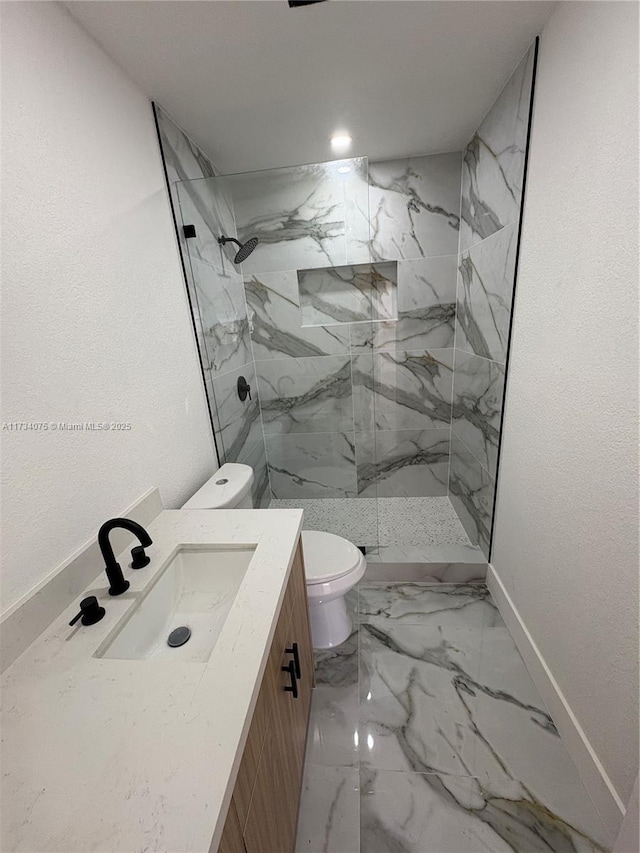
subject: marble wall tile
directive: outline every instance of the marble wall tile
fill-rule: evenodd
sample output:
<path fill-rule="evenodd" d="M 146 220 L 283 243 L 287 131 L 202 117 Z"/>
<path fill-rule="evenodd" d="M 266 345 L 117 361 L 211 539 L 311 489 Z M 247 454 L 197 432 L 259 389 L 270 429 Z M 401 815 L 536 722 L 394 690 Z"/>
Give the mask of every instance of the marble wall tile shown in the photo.
<path fill-rule="evenodd" d="M 375 320 L 397 319 L 397 263 L 386 263 L 344 266 L 340 267 L 299 270 L 298 277 L 302 322 L 304 326 L 329 326 Z"/>
<path fill-rule="evenodd" d="M 229 177 L 239 238 L 242 242 L 254 236 L 260 240 L 259 246 L 243 265 L 244 274 L 340 265 L 348 263 L 347 246 L 352 261 L 369 260 L 369 254 L 366 250 L 369 231 L 364 205 L 362 173 L 366 166 L 366 158 L 360 158 L 349 172 L 343 174 L 337 170 L 355 162 L 351 160 L 276 169 Z M 351 190 L 353 196 L 347 205 L 346 199 Z"/>
<path fill-rule="evenodd" d="M 254 355 L 257 360 L 287 357 L 298 358 L 349 353 L 349 328 L 331 327 L 302 328 L 297 276 L 295 270 L 271 273 L 258 273 L 244 278 L 244 282 Z"/>
<path fill-rule="evenodd" d="M 478 544 L 488 559 L 492 525 L 494 493 L 495 483 L 473 455 L 456 436 L 452 434 L 450 454 L 449 495 L 452 504 L 472 544 Z"/>
<path fill-rule="evenodd" d="M 524 167 L 535 47 L 532 46 L 512 75 L 465 150 L 462 174 L 462 192 L 460 249 L 465 250 L 475 243 L 489 236 L 519 218 L 524 172 Z"/>
<path fill-rule="evenodd" d="M 363 497 L 412 497 L 446 495 L 448 487 L 449 443 L 449 428 L 420 430 L 382 431 L 356 434 L 356 457 L 359 495 Z"/>
<path fill-rule="evenodd" d="M 246 444 L 236 461 L 250 466 L 254 473 L 254 482 L 252 488 L 252 499 L 254 508 L 266 508 L 270 505 L 271 497 L 268 469 L 264 440 L 262 434 L 259 434 L 257 440 L 252 445 Z"/>
<path fill-rule="evenodd" d="M 379 430 L 422 429 L 432 427 L 440 427 L 450 424 L 453 365 L 453 352 L 449 348 L 439 350 L 383 352 L 373 354 L 374 375 L 373 380 L 373 406 L 375 426 Z"/>
<path fill-rule="evenodd" d="M 354 433 L 328 433 L 275 435 L 266 435 L 266 445 L 272 494 L 273 498 L 323 498 L 356 497 L 356 478 Z"/>
<path fill-rule="evenodd" d="M 502 417 L 505 374 L 504 366 L 495 362 L 456 350 L 453 389 L 452 424 L 453 433 L 461 440 L 488 472 L 495 479 L 501 421 Z"/>
<path fill-rule="evenodd" d="M 162 150 L 168 177 L 170 183 L 191 179 L 216 176 L 217 172 L 213 163 L 184 133 L 158 104 L 154 104 L 157 118 Z"/>
<path fill-rule="evenodd" d="M 457 255 L 398 262 L 397 320 L 376 322 L 369 324 L 363 323 L 353 327 L 351 339 L 352 350 L 372 349 L 383 350 L 414 350 L 432 348 L 444 348 L 453 346 L 455 330 Z"/>
<path fill-rule="evenodd" d="M 370 188 L 369 199 L 371 227 L 371 252 L 373 260 L 396 260 L 455 254 L 458 250 L 458 236 L 460 199 L 461 152 L 369 163 Z"/>
<path fill-rule="evenodd" d="M 518 231 L 518 224 L 512 224 L 477 244 L 461 255 L 458 276 L 457 305 L 456 347 L 504 363 L 506 358 L 513 298 Z"/>
<path fill-rule="evenodd" d="M 190 256 L 199 258 L 207 263 L 223 269 L 227 266 L 232 269 L 236 269 L 233 259 L 237 250 L 232 244 L 222 247 L 217 241 L 221 235 L 234 236 L 235 226 L 232 201 L 225 183 L 225 177 L 212 177 L 179 182 L 176 186 L 181 220 L 181 226 L 194 225 L 197 235 L 184 241 Z"/>
<path fill-rule="evenodd" d="M 198 315 L 206 353 L 205 370 L 214 375 L 228 372 L 253 360 L 242 278 L 236 273 L 228 268 L 224 273 L 195 257 L 191 261 L 194 287 L 198 310 Z"/>
<path fill-rule="evenodd" d="M 250 363 L 213 379 L 212 384 L 219 427 L 218 435 L 225 457 L 224 461 L 236 462 L 245 450 L 259 441 L 262 435 L 262 430 L 256 386 L 254 365 Z M 237 392 L 237 381 L 240 376 L 244 376 L 252 389 L 252 400 L 240 401 Z"/>
<path fill-rule="evenodd" d="M 353 411 L 351 365 L 349 356 L 326 356 L 317 358 L 289 359 L 261 361 L 256 363 L 261 408 L 265 434 L 275 433 L 336 432 L 353 431 Z"/>

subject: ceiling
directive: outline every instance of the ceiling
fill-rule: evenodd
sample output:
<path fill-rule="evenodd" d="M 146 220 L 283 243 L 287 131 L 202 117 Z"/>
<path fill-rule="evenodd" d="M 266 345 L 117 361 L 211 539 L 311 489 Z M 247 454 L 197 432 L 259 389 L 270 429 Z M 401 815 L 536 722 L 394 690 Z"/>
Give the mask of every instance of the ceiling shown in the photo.
<path fill-rule="evenodd" d="M 333 159 L 328 137 L 337 129 L 348 129 L 354 141 L 349 156 L 367 155 L 372 160 L 462 149 L 535 36 L 539 33 L 555 5 L 551 2 L 464 0 L 335 0 L 291 9 L 285 0 L 105 0 L 69 0 L 67 8 L 151 99 L 163 106 L 224 173 Z"/>

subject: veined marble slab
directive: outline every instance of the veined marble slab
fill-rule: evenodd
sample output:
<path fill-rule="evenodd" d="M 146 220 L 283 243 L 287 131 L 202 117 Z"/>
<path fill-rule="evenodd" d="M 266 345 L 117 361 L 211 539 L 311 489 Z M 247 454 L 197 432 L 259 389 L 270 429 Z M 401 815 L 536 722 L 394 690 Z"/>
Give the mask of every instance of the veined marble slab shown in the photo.
<path fill-rule="evenodd" d="M 384 263 L 298 270 L 298 281 L 303 326 L 328 326 L 369 321 L 397 319 L 397 265 L 389 262 Z"/>
<path fill-rule="evenodd" d="M 351 332 L 351 343 L 352 351 L 372 349 L 383 350 L 418 350 L 432 347 L 441 348 L 453 346 L 456 294 L 457 256 L 447 256 L 397 262 L 397 320 L 378 322 L 353 326 Z"/>
<path fill-rule="evenodd" d="M 452 433 L 450 455 L 449 496 L 461 522 L 472 543 L 480 546 L 484 554 L 488 559 L 492 524 L 493 506 L 495 483 L 488 473 L 464 444 Z"/>
<path fill-rule="evenodd" d="M 260 244 L 243 265 L 244 274 L 289 270 L 367 262 L 370 258 L 368 248 L 369 236 L 366 158 L 282 168 L 227 177 L 231 191 L 239 239 L 243 242 L 251 237 L 258 237 Z"/>
<path fill-rule="evenodd" d="M 460 235 L 460 247 L 462 251 L 519 219 L 523 180 L 535 46 L 532 45 L 496 100 L 465 150 L 462 174 L 462 219 Z"/>
<path fill-rule="evenodd" d="M 371 252 L 373 260 L 396 260 L 455 254 L 458 250 L 458 239 L 460 196 L 461 152 L 369 163 L 371 238 Z"/>
<path fill-rule="evenodd" d="M 456 349 L 453 390 L 452 425 L 453 433 L 469 448 L 491 476 L 495 478 L 501 422 L 502 418 L 505 375 L 504 365 L 457 350 Z"/>
<path fill-rule="evenodd" d="M 303 327 L 296 270 L 270 273 L 257 273 L 244 277 L 244 284 L 254 353 L 257 360 L 288 357 L 297 358 L 344 354 L 349 353 L 349 329 L 338 326 L 324 327 Z"/>
<path fill-rule="evenodd" d="M 295 853 L 360 853 L 359 786 L 359 772 L 357 768 L 306 764 L 300 807 Z"/>
<path fill-rule="evenodd" d="M 234 271 L 228 268 L 223 272 L 194 256 L 191 262 L 199 318 L 207 357 L 204 369 L 214 376 L 241 366 L 252 360 L 251 346 L 242 278 Z"/>
<path fill-rule="evenodd" d="M 213 396 L 215 403 L 215 411 L 218 421 L 218 432 L 225 455 L 225 461 L 236 462 L 244 454 L 246 449 L 262 439 L 262 428 L 257 393 L 257 386 L 253 363 L 249 363 L 215 378 L 209 383 L 213 390 Z M 252 399 L 240 400 L 237 391 L 237 382 L 243 375 L 252 388 Z"/>
<path fill-rule="evenodd" d="M 456 347 L 502 363 L 506 361 L 513 296 L 518 229 L 517 222 L 507 226 L 474 246 L 461 255 L 458 278 L 456 337 Z"/>
<path fill-rule="evenodd" d="M 346 355 L 297 359 L 267 360 L 256 363 L 261 408 L 265 434 L 280 433 L 342 432 L 354 430 L 352 386 L 350 357 Z"/>
<path fill-rule="evenodd" d="M 356 477 L 354 433 L 329 432 L 325 433 L 267 435 L 265 439 L 272 495 L 275 499 L 298 498 L 348 498 L 356 496 L 357 486 Z"/>
<path fill-rule="evenodd" d="M 365 497 L 416 497 L 446 495 L 448 490 L 449 445 L 449 429 L 427 429 L 423 430 L 391 430 L 356 434 L 356 458 L 359 494 Z"/>
<path fill-rule="evenodd" d="M 355 353 L 352 357 L 352 374 L 355 428 L 357 432 L 365 433 L 374 430 L 391 430 L 420 429 L 443 427 L 450 423 L 453 370 L 453 349 L 436 350 L 364 352 Z"/>

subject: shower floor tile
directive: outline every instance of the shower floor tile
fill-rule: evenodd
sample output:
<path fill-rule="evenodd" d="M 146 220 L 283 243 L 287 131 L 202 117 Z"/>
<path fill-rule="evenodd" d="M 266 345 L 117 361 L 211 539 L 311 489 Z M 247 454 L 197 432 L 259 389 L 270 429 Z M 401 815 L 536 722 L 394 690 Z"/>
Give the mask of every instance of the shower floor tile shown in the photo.
<path fill-rule="evenodd" d="M 605 832 L 569 756 L 485 585 L 380 584 L 361 583 L 349 596 L 348 605 L 354 616 L 354 630 L 343 646 L 315 653 L 318 686 L 312 704 L 296 852 L 375 853 L 480 853 L 576 853 L 606 853 Z"/>
<path fill-rule="evenodd" d="M 301 508 L 305 511 L 304 525 L 306 529 L 321 530 L 345 537 L 359 546 L 365 546 L 373 562 L 404 562 L 487 563 L 480 549 L 472 544 L 458 518 L 448 497 L 433 497 L 411 498 L 394 498 L 322 499 L 303 499 L 271 500 L 270 508 Z"/>

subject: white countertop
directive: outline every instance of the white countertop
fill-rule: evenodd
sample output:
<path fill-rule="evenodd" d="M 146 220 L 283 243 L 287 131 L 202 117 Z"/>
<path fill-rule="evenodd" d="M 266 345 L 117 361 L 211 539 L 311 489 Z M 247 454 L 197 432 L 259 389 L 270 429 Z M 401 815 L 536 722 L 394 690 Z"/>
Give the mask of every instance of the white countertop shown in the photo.
<path fill-rule="evenodd" d="M 64 853 L 159 851 L 166 853 L 207 853 L 220 837 L 302 523 L 302 510 L 272 510 L 164 511 L 147 527 L 154 544 L 146 549 L 152 564 L 136 572 L 128 569 L 129 551 L 118 557 L 131 587 L 125 594 L 110 598 L 104 572 L 84 594 L 95 594 L 106 609 L 106 617 L 94 626 L 68 626 L 82 595 L 9 667 L 2 677 L 1 766 L 1 852 Z M 257 548 L 211 655 L 207 663 L 97 658 L 93 655 L 181 545 L 252 544 Z"/>

